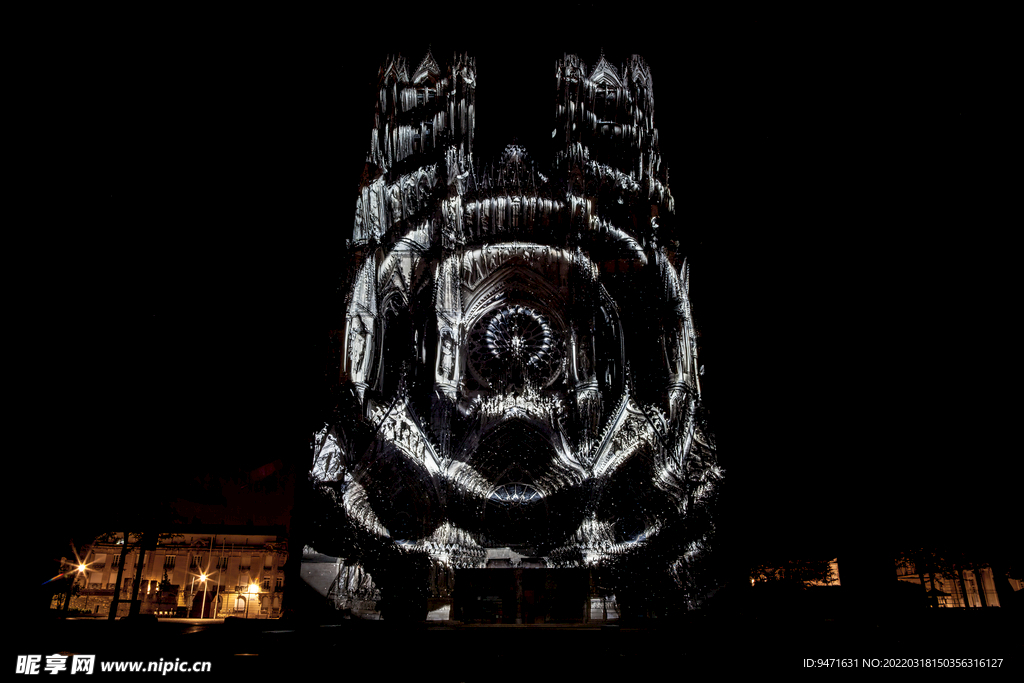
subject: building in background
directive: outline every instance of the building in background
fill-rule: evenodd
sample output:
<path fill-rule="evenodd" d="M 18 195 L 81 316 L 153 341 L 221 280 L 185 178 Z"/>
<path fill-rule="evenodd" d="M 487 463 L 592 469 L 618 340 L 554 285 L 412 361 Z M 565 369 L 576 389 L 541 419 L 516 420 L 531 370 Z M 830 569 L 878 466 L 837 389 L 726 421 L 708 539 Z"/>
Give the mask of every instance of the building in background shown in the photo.
<path fill-rule="evenodd" d="M 675 591 L 695 606 L 708 587 L 700 569 L 712 534 L 711 507 L 720 473 L 701 395 L 700 366 L 683 235 L 658 148 L 652 77 L 647 63 L 635 54 L 617 68 L 602 55 L 592 67 L 570 54 L 555 65 L 551 146 L 536 162 L 530 150 L 510 143 L 498 160 L 474 157 L 476 62 L 459 55 L 443 70 L 429 52 L 412 72 L 403 57 L 389 58 L 380 70 L 373 127 L 353 222 L 344 329 L 336 332 L 339 402 L 331 422 L 316 435 L 312 476 L 320 512 L 309 555 L 345 558 L 334 572 L 334 601 L 353 601 L 337 592 L 373 580 L 392 613 L 418 617 L 449 605 L 455 618 L 471 621 L 539 622 L 585 620 L 615 594 L 615 604 L 639 614 L 656 609 L 649 597 Z"/>
<path fill-rule="evenodd" d="M 281 616 L 288 545 L 283 528 L 197 527 L 159 535 L 155 548 L 146 550 L 141 572 L 137 573 L 141 549 L 138 537 L 131 534 L 120 583 L 116 582 L 122 560 L 123 534 L 113 534 L 100 538 L 80 558 L 85 570 L 78 573 L 70 563 L 65 569 L 74 571 L 79 590 L 70 603 L 70 609 L 97 615 L 108 615 L 116 594 L 119 600 L 118 616 L 127 616 L 134 586 L 137 582 L 140 613 L 166 617 L 217 618 L 236 616 L 255 619 Z"/>
<path fill-rule="evenodd" d="M 806 560 L 790 561 L 783 564 L 761 564 L 751 568 L 750 577 L 751 585 L 781 581 L 789 581 L 801 583 L 805 586 L 841 586 L 838 562 L 837 557 L 830 560 Z"/>
<path fill-rule="evenodd" d="M 921 586 L 927 594 L 931 607 L 964 608 L 1001 607 L 992 568 L 987 566 L 970 569 L 947 571 L 921 571 L 912 563 L 897 563 L 897 577 L 899 581 Z M 1024 589 L 1024 582 L 1008 577 L 1009 586 L 1015 592 Z"/>

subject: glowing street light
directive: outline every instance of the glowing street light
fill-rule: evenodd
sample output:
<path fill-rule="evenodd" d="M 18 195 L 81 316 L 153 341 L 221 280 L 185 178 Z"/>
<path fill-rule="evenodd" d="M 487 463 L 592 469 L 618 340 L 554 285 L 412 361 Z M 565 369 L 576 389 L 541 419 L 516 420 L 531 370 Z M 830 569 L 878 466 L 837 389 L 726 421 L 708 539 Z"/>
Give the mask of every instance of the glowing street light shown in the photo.
<path fill-rule="evenodd" d="M 88 584 L 84 578 L 85 574 L 87 568 L 85 564 L 80 561 L 77 567 L 78 577 L 75 577 L 75 584 L 79 577 L 83 577 L 83 589 L 88 589 Z M 88 594 L 83 590 L 83 593 L 85 593 L 85 610 L 88 611 Z"/>
<path fill-rule="evenodd" d="M 205 609 L 205 604 L 207 597 L 208 582 L 206 581 L 207 577 L 204 572 L 200 576 L 200 582 L 203 584 L 204 590 L 203 598 L 201 606 L 201 612 L 200 619 L 204 619 Z"/>
<path fill-rule="evenodd" d="M 256 583 L 251 583 L 248 587 L 248 592 L 251 596 L 255 596 L 259 593 L 260 587 Z M 246 620 L 248 617 L 249 603 L 255 597 L 251 597 L 246 603 Z"/>

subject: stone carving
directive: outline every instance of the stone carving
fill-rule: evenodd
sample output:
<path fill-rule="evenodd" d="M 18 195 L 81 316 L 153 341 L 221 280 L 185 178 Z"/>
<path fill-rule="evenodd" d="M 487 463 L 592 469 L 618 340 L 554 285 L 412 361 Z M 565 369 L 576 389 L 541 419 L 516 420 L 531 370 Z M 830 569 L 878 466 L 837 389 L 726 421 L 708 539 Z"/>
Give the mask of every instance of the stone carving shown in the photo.
<path fill-rule="evenodd" d="M 443 245 L 445 249 L 453 249 L 457 243 L 463 242 L 461 231 L 459 224 L 459 213 L 457 209 L 457 201 L 453 199 L 443 203 L 444 216 L 443 223 Z"/>
<path fill-rule="evenodd" d="M 361 316 L 354 316 L 350 319 L 349 334 L 349 342 L 348 349 L 350 364 L 350 371 L 352 375 L 361 377 L 364 374 L 365 368 L 366 351 L 368 343 L 369 332 Z"/>
<path fill-rule="evenodd" d="M 455 361 L 455 343 L 450 332 L 446 331 L 442 333 L 441 348 L 441 355 L 438 374 L 444 380 L 451 381 L 454 375 Z"/>

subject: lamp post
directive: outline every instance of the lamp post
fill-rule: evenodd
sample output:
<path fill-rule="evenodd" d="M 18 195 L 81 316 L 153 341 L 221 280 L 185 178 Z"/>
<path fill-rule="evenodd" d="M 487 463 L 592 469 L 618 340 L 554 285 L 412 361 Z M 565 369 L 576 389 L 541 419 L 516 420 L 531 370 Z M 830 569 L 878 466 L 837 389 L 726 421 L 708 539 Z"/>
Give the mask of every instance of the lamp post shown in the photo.
<path fill-rule="evenodd" d="M 88 595 L 86 592 L 88 588 L 87 579 L 83 579 L 83 593 L 85 596 L 85 611 L 88 612 Z M 78 575 L 75 580 L 75 583 L 77 583 L 77 579 L 81 577 L 85 577 L 86 566 L 82 563 L 80 563 L 77 568 Z"/>
<path fill-rule="evenodd" d="M 201 612 L 200 619 L 204 619 L 205 609 L 205 604 L 207 596 L 207 590 L 208 586 L 206 574 L 205 573 L 200 575 L 200 580 L 203 585 L 204 590 L 203 595 L 201 606 Z"/>
<path fill-rule="evenodd" d="M 249 602 L 259 593 L 259 587 L 256 583 L 251 583 L 248 588 L 248 592 L 252 597 L 249 598 L 246 603 L 246 619 L 248 619 Z"/>

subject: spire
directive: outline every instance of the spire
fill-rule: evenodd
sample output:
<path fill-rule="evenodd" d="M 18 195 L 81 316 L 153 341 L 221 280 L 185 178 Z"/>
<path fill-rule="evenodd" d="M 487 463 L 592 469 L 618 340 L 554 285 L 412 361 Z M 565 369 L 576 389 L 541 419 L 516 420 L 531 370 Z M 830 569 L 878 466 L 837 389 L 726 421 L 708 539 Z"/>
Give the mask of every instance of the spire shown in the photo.
<path fill-rule="evenodd" d="M 643 84 L 648 90 L 652 90 L 651 76 L 650 69 L 644 60 L 640 55 L 632 54 L 627 64 L 627 73 L 632 76 L 633 81 Z"/>
<path fill-rule="evenodd" d="M 400 54 L 392 56 L 390 54 L 385 61 L 385 63 L 381 68 L 379 74 L 379 82 L 382 83 L 390 77 L 401 83 L 407 83 L 409 79 L 407 74 L 406 61 Z"/>
<path fill-rule="evenodd" d="M 622 81 L 617 69 L 606 60 L 602 47 L 599 59 L 590 74 L 590 80 L 596 83 L 603 81 L 617 87 L 622 88 Z"/>
<path fill-rule="evenodd" d="M 415 71 L 411 79 L 413 83 L 419 83 L 431 75 L 435 78 L 440 77 L 440 70 L 432 55 L 429 45 L 428 50 L 426 54 Z"/>

